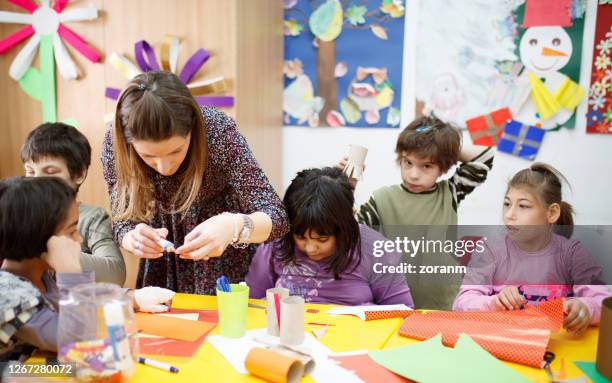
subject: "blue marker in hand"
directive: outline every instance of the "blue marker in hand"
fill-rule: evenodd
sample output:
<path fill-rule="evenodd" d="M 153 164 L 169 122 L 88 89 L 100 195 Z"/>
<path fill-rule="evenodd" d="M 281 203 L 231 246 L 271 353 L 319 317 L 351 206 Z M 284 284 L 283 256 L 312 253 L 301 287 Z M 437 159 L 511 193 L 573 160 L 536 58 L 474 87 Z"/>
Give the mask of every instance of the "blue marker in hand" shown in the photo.
<path fill-rule="evenodd" d="M 162 246 L 164 251 L 167 252 L 175 253 L 176 249 L 176 245 L 173 243 L 167 240 L 162 238 L 160 243 Z"/>

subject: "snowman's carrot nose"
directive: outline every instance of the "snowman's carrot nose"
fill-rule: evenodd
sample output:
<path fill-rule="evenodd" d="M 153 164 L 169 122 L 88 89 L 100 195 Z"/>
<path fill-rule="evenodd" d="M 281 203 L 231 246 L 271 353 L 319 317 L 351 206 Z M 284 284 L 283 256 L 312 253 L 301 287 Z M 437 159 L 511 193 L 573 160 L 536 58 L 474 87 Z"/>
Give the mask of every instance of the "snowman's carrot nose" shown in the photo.
<path fill-rule="evenodd" d="M 567 54 L 563 52 L 549 48 L 543 46 L 541 54 L 544 56 L 559 56 L 563 57 L 568 55 Z"/>

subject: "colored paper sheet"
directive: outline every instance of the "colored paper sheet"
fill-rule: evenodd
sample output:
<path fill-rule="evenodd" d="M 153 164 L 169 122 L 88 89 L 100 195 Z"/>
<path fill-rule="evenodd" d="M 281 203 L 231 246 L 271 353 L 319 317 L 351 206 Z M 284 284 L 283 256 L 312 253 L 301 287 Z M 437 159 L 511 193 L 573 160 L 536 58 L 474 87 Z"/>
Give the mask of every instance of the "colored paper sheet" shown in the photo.
<path fill-rule="evenodd" d="M 158 355 L 182 357 L 190 357 L 196 352 L 207 336 L 209 332 L 206 332 L 204 335 L 192 342 L 166 338 L 155 336 L 139 336 L 139 353 L 147 355 Z M 191 319 L 194 312 L 198 316 L 198 320 L 207 323 L 216 324 L 218 321 L 217 311 L 195 311 L 191 310 L 171 309 L 171 311 L 165 315 L 188 315 Z"/>
<path fill-rule="evenodd" d="M 610 380 L 601 375 L 597 370 L 595 362 L 575 361 L 574 363 L 581 371 L 585 373 L 592 382 L 593 383 L 608 383 L 612 382 L 612 380 Z"/>
<path fill-rule="evenodd" d="M 40 38 L 40 45 L 39 49 L 40 59 L 40 70 L 29 67 L 19 81 L 20 86 L 24 92 L 41 103 L 44 122 L 56 122 L 56 105 L 55 82 L 55 70 L 53 50 L 52 36 L 46 35 Z"/>
<path fill-rule="evenodd" d="M 403 304 L 399 304 L 397 305 L 377 305 L 355 306 L 346 306 L 334 308 L 327 311 L 327 314 L 334 315 L 353 315 L 358 317 L 363 320 L 370 320 L 403 317 L 410 315 L 413 311 L 407 306 Z"/>
<path fill-rule="evenodd" d="M 371 357 L 364 353 L 365 354 L 347 355 L 332 355 L 331 358 L 335 360 L 344 368 L 353 372 L 361 379 L 365 382 L 405 383 L 411 381 L 390 371 L 374 361 Z"/>
<path fill-rule="evenodd" d="M 186 319 L 160 316 L 154 314 L 136 313 L 135 317 L 138 329 L 144 333 L 174 339 L 192 342 L 196 340 L 216 326 L 216 324 L 202 321 L 194 321 Z"/>
<path fill-rule="evenodd" d="M 528 382 L 527 379 L 495 358 L 483 349 L 467 335 L 461 334 L 454 348 L 448 348 L 441 345 L 442 337 L 438 335 L 426 341 L 388 350 L 373 351 L 369 354 L 372 359 L 386 368 L 402 376 L 415 381 L 431 383 L 446 382 L 465 383 L 492 381 L 496 381 L 508 383 L 517 383 Z"/>
<path fill-rule="evenodd" d="M 415 313 L 406 319 L 398 331 L 400 335 L 417 339 L 428 339 L 440 333 L 444 344 L 451 346 L 455 344 L 461 333 L 466 333 L 485 349 L 500 359 L 539 368 L 548 344 L 550 332 L 560 330 L 563 320 L 563 304 L 561 298 L 522 310 L 483 312 L 441 312 Z"/>
<path fill-rule="evenodd" d="M 510 110 L 507 108 L 503 108 L 485 115 L 477 116 L 466 121 L 467 130 L 469 131 L 474 145 L 495 146 L 501 137 L 505 125 L 512 117 Z"/>
<path fill-rule="evenodd" d="M 588 110 L 586 114 L 587 122 L 586 132 L 589 134 L 612 134 L 612 87 L 610 87 L 610 72 L 612 68 L 612 63 L 610 57 L 610 52 L 612 45 L 612 35 L 610 32 L 610 25 L 612 25 L 612 4 L 600 2 L 597 6 L 593 53 L 591 67 L 591 73 L 588 104 Z"/>

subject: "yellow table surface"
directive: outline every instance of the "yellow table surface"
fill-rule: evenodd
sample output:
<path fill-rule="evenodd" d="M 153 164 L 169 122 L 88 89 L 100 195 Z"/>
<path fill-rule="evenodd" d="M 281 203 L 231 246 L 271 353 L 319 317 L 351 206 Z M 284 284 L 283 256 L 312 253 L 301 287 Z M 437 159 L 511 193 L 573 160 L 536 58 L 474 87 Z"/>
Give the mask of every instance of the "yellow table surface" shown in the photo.
<path fill-rule="evenodd" d="M 416 342 L 416 340 L 399 336 L 397 332 L 402 322 L 401 318 L 365 322 L 354 316 L 324 314 L 334 305 L 306 304 L 306 310 L 311 308 L 319 310 L 317 314 L 305 313 L 305 322 L 315 322 L 331 324 L 321 342 L 334 352 L 381 349 L 397 347 Z M 166 357 L 157 355 L 151 358 L 169 363 L 179 368 L 180 372 L 176 374 L 167 372 L 151 367 L 138 364 L 131 382 L 194 382 L 198 381 L 215 382 L 262 382 L 262 380 L 251 376 L 239 374 L 231 366 L 208 342 L 205 341 L 192 358 Z M 576 360 L 585 361 L 595 361 L 598 332 L 598 328 L 589 328 L 582 336 L 576 337 L 564 331 L 552 335 L 548 349 L 556 354 L 556 358 L 552 365 L 552 371 L 558 372 L 563 358 L 568 378 L 583 375 L 572 362 Z M 216 296 L 177 294 L 173 300 L 173 307 L 183 309 L 216 310 Z M 545 371 L 512 363 L 507 364 L 534 382 L 548 382 Z M 266 326 L 266 316 L 263 309 L 248 308 L 247 329 L 262 328 Z M 319 326 L 305 325 L 306 332 L 322 328 Z M 250 300 L 253 304 L 266 305 L 264 301 Z M 220 328 L 216 327 L 210 334 L 218 334 Z M 311 378 L 304 378 L 302 382 L 313 382 Z"/>

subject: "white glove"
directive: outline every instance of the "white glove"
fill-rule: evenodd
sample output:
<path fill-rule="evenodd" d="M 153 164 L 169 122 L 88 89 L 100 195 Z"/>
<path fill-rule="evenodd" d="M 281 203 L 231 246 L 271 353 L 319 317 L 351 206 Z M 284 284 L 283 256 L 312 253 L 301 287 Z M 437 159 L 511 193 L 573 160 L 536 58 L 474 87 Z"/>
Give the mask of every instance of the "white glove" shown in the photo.
<path fill-rule="evenodd" d="M 134 291 L 134 297 L 136 302 L 139 307 L 139 311 L 155 313 L 164 312 L 169 310 L 168 306 L 164 305 L 175 296 L 175 292 L 171 290 L 159 287 L 148 286 Z"/>

